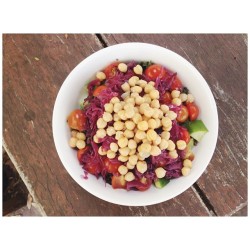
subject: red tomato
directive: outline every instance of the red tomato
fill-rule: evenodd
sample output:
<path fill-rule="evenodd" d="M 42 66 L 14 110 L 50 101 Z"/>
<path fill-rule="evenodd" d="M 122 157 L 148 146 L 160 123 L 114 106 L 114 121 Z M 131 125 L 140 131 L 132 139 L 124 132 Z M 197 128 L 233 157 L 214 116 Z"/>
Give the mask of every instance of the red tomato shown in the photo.
<path fill-rule="evenodd" d="M 89 146 L 84 147 L 86 148 L 80 149 L 77 151 L 77 157 L 80 162 L 82 158 L 82 157 L 84 154 L 89 148 Z"/>
<path fill-rule="evenodd" d="M 140 181 L 141 183 L 142 184 L 135 187 L 140 191 L 144 191 L 150 188 L 152 183 L 152 180 L 146 179 L 144 176 Z"/>
<path fill-rule="evenodd" d="M 182 104 L 181 109 L 178 113 L 176 120 L 181 123 L 185 122 L 188 118 L 189 113 L 187 107 L 183 105 Z"/>
<path fill-rule="evenodd" d="M 152 64 L 154 65 L 150 65 L 145 71 L 145 75 L 151 80 L 155 81 L 157 77 L 162 78 L 166 76 L 167 76 L 168 72 L 167 74 L 166 68 L 165 70 L 163 66 L 156 64 Z"/>
<path fill-rule="evenodd" d="M 70 128 L 75 129 L 79 131 L 83 131 L 86 127 L 86 121 L 87 119 L 83 111 L 79 109 L 75 109 L 77 110 L 72 111 L 68 117 L 67 120 L 68 124 Z"/>
<path fill-rule="evenodd" d="M 179 138 L 180 140 L 184 140 L 186 143 L 187 145 L 189 143 L 190 139 L 190 135 L 187 129 L 183 127 L 180 127 L 179 131 L 180 135 Z"/>
<path fill-rule="evenodd" d="M 117 160 L 113 160 L 106 157 L 103 158 L 104 166 L 105 168 L 108 173 L 112 173 L 113 174 L 118 173 L 118 169 L 121 164 L 122 163 Z"/>
<path fill-rule="evenodd" d="M 189 120 L 192 121 L 196 120 L 199 114 L 199 110 L 198 106 L 194 103 L 187 103 L 186 105 L 188 110 L 189 116 Z"/>
<path fill-rule="evenodd" d="M 101 92 L 107 88 L 105 85 L 102 85 L 98 87 L 94 90 L 93 95 L 93 96 L 97 97 L 96 96 L 100 95 Z"/>
<path fill-rule="evenodd" d="M 113 63 L 112 63 L 104 69 L 104 72 L 106 76 L 106 78 L 110 78 L 114 76 L 116 75 L 114 74 L 116 74 L 118 70 L 117 67 L 119 64 L 119 62 L 115 62 Z"/>
<path fill-rule="evenodd" d="M 164 104 L 171 104 L 172 98 L 170 92 L 167 91 L 161 98 L 161 102 Z"/>
<path fill-rule="evenodd" d="M 172 83 L 171 88 L 169 88 L 173 91 L 174 90 L 180 90 L 184 87 L 183 86 L 179 78 L 177 76 Z"/>
<path fill-rule="evenodd" d="M 126 187 L 126 182 L 124 176 L 112 176 L 112 183 L 111 183 L 113 188 L 116 189 L 120 188 L 125 189 Z"/>

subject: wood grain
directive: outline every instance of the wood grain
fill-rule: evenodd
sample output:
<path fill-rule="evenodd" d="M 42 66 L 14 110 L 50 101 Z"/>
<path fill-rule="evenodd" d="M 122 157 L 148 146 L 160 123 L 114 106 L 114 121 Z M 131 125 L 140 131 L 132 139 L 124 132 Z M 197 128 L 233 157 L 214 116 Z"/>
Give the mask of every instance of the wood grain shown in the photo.
<path fill-rule="evenodd" d="M 55 150 L 52 134 L 52 128 L 51 124 L 53 107 L 56 96 L 61 85 L 68 74 L 79 62 L 94 52 L 103 47 L 95 35 L 88 34 L 78 35 L 37 35 L 33 34 L 25 35 L 14 35 L 4 34 L 3 39 L 3 131 L 4 145 L 29 189 L 35 201 L 41 204 L 46 214 L 52 216 L 60 216 L 64 215 L 71 216 L 77 215 L 86 216 L 133 216 L 162 216 L 170 215 L 175 216 L 189 215 L 204 216 L 211 215 L 196 191 L 192 188 L 174 199 L 154 206 L 142 207 L 130 207 L 114 205 L 101 200 L 91 195 L 74 182 L 62 165 Z"/>
<path fill-rule="evenodd" d="M 181 35 L 159 34 L 114 34 L 110 35 L 104 35 L 104 41 L 109 45 L 125 42 L 146 42 L 156 44 L 172 50 L 184 57 L 198 69 L 207 81 L 213 93 L 217 104 L 219 119 L 219 136 L 215 153 L 206 171 L 198 181 L 198 185 L 206 199 L 209 201 L 214 211 L 218 215 L 231 215 L 247 203 L 247 35 L 243 34 L 185 34 Z"/>

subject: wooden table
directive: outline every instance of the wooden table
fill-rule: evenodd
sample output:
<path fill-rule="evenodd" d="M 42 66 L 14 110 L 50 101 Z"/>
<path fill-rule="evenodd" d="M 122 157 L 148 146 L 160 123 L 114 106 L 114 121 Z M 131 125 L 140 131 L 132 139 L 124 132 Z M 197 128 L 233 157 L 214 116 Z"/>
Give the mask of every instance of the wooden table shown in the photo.
<path fill-rule="evenodd" d="M 43 214 L 50 216 L 123 216 L 247 216 L 247 35 L 243 34 L 154 34 L 105 34 L 101 35 L 89 34 L 47 34 L 43 35 L 33 34 L 4 34 L 3 40 L 3 144 L 27 186 L 35 202 L 39 204 Z M 193 186 L 183 193 L 175 198 L 160 204 L 141 207 L 129 207 L 110 204 L 93 196 L 79 186 L 69 175 L 61 163 L 54 146 L 51 121 L 54 102 L 60 87 L 67 76 L 76 65 L 88 56 L 104 47 L 119 43 L 134 41 L 153 43 L 175 51 L 194 65 L 201 73 L 207 81 L 214 95 L 217 104 L 219 117 L 219 135 L 216 149 L 213 157 L 206 171 Z"/>

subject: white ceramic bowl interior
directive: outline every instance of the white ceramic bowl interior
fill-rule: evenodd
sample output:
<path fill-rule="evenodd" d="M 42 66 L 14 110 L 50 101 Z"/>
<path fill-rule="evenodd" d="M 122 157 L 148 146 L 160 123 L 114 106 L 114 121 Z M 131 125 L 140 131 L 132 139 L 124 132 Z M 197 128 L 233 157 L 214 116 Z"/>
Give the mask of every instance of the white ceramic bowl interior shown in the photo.
<path fill-rule="evenodd" d="M 64 166 L 73 179 L 83 188 L 95 196 L 109 202 L 121 205 L 134 206 L 142 206 L 156 204 L 170 199 L 180 194 L 186 190 L 199 178 L 206 168 L 210 161 L 216 146 L 218 131 L 218 118 L 216 104 L 211 91 L 208 85 L 197 69 L 181 56 L 169 50 L 159 46 L 143 43 L 123 43 L 99 50 L 85 59 L 73 69 L 66 79 L 61 87 L 56 99 L 53 112 L 53 136 L 57 152 Z M 68 144 L 70 133 L 69 127 L 67 126 L 66 119 L 70 112 L 79 107 L 78 102 L 84 86 L 93 78 L 96 72 L 101 70 L 106 66 L 117 59 L 121 61 L 127 61 L 131 60 L 142 61 L 152 61 L 163 65 L 172 71 L 176 72 L 183 83 L 190 91 L 194 96 L 196 102 L 200 108 L 200 119 L 202 119 L 209 131 L 194 150 L 195 156 L 192 170 L 189 176 L 171 180 L 169 184 L 163 189 L 158 189 L 153 186 L 148 190 L 144 192 L 132 191 L 128 191 L 121 189 L 114 189 L 100 178 L 98 180 L 89 173 L 87 181 L 82 178 L 83 171 L 76 157 L 76 151 L 71 149 Z"/>

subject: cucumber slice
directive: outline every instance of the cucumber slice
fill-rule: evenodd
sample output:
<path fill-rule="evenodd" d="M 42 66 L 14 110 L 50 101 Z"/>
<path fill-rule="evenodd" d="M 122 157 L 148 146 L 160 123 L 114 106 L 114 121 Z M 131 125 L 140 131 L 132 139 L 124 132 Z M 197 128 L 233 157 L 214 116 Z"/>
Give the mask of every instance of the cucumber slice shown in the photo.
<path fill-rule="evenodd" d="M 197 120 L 190 122 L 187 124 L 187 128 L 190 134 L 190 136 L 199 142 L 201 141 L 203 137 L 208 131 L 208 130 L 205 125 L 202 121 L 203 120 Z"/>
<path fill-rule="evenodd" d="M 170 180 L 163 178 L 159 179 L 156 179 L 158 180 L 154 181 L 155 186 L 160 189 L 166 186 L 170 181 Z"/>

